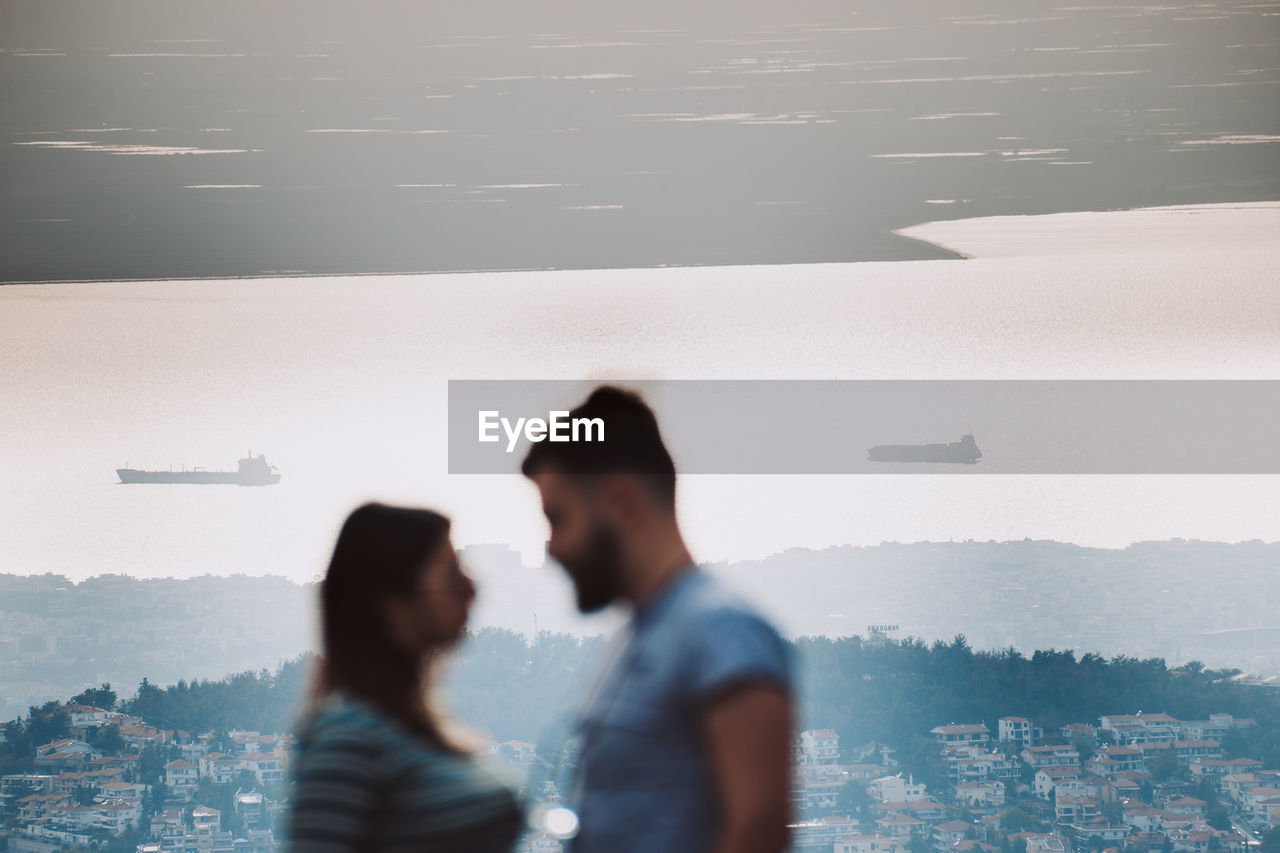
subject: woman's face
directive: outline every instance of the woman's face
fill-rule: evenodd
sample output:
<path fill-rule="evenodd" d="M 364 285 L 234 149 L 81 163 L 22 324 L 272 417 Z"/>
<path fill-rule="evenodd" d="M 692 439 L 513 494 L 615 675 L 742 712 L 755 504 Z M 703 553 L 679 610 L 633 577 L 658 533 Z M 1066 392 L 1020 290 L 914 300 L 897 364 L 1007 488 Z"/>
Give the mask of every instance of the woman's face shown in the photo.
<path fill-rule="evenodd" d="M 475 596 L 475 589 L 471 580 L 462 570 L 452 543 L 447 537 L 437 550 L 427 558 L 420 571 L 416 590 L 408 596 L 392 598 L 388 604 L 388 620 L 395 639 L 404 647 L 416 653 L 423 654 L 454 643 L 462 636 L 467 621 L 469 608 Z"/>

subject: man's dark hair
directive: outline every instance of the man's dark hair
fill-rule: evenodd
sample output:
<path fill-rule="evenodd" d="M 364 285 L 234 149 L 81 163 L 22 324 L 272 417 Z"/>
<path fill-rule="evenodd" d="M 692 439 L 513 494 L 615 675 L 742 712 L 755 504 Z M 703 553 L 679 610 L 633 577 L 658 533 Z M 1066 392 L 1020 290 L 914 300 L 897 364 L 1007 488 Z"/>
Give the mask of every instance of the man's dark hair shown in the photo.
<path fill-rule="evenodd" d="M 570 419 L 598 419 L 604 423 L 604 440 L 577 440 L 565 442 L 544 441 L 533 444 L 522 465 L 522 473 L 528 477 L 545 470 L 574 475 L 628 474 L 642 479 L 667 506 L 674 507 L 676 480 L 674 464 L 662 440 L 654 413 L 637 393 L 608 385 L 596 388 L 585 401 L 569 413 Z M 598 438 L 593 432 L 589 437 Z"/>

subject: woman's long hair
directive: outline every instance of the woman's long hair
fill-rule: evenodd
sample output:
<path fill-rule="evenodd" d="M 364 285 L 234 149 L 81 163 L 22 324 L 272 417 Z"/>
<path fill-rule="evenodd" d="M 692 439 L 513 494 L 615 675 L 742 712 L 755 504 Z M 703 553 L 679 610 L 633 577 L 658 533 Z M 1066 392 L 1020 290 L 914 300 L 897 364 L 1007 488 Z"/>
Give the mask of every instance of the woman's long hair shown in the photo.
<path fill-rule="evenodd" d="M 322 692 L 338 692 L 367 701 L 414 732 L 439 745 L 449 746 L 425 700 L 426 676 L 423 659 L 394 640 L 387 622 L 385 605 L 390 598 L 418 595 L 423 565 L 447 539 L 450 524 L 447 518 L 431 511 L 368 503 L 351 512 L 341 530 L 321 590 L 323 657 Z"/>

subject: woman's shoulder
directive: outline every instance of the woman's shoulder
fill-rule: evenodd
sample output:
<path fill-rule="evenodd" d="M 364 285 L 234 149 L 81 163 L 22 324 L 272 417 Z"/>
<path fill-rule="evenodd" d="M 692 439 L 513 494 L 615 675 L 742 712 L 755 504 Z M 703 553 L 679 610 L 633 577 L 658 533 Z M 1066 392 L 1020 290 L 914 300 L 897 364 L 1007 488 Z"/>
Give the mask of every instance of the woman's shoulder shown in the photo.
<path fill-rule="evenodd" d="M 317 701 L 305 714 L 298 728 L 298 744 L 303 750 L 321 745 L 328 746 L 349 746 L 366 753 L 379 750 L 391 736 L 392 722 L 367 702 L 337 694 L 332 694 Z"/>

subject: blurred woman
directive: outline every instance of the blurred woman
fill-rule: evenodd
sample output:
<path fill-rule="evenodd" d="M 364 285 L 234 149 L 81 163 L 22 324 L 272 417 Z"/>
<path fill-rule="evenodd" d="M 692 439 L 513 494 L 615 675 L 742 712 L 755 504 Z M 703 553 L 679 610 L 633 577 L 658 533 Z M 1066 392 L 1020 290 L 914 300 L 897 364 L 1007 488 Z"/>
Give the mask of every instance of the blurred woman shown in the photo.
<path fill-rule="evenodd" d="M 352 512 L 341 530 L 322 588 L 323 669 L 317 686 L 317 699 L 300 729 L 294 762 L 288 849 L 296 853 L 337 853 L 341 851 L 509 851 L 522 824 L 514 795 L 459 745 L 427 703 L 432 660 L 461 638 L 476 590 L 462 570 L 449 537 L 449 520 L 431 511 L 368 504 Z"/>

